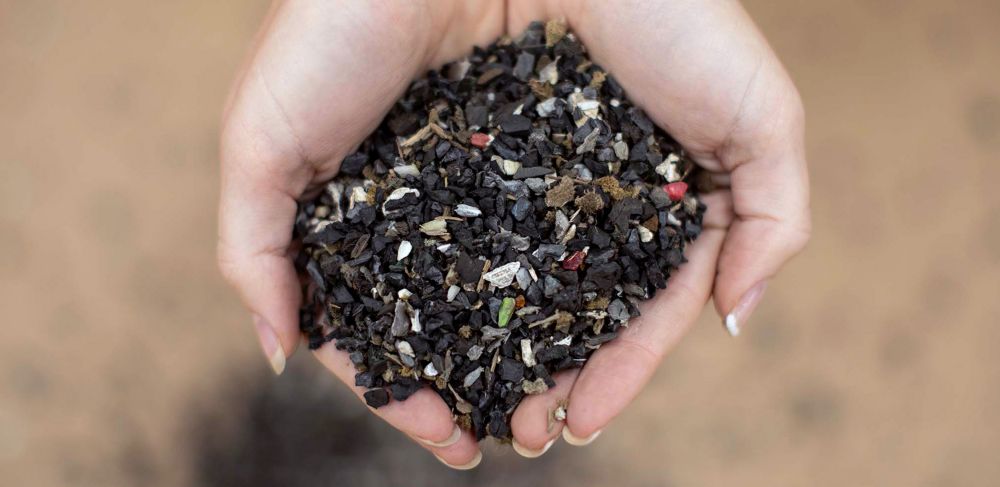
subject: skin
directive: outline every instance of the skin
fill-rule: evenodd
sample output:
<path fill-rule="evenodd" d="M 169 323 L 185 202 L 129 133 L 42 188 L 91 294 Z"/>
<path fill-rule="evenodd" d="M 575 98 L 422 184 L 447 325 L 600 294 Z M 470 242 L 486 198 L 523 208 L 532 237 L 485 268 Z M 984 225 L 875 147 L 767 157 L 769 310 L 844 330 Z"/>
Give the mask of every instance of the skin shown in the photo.
<path fill-rule="evenodd" d="M 519 34 L 531 20 L 563 18 L 580 37 L 596 61 L 618 78 L 630 98 L 688 149 L 699 165 L 728 176 L 731 188 L 704 196 L 709 209 L 703 234 L 688 251 L 689 260 L 620 338 L 600 348 L 582 370 L 561 373 L 553 390 L 524 400 L 511 419 L 515 441 L 527 450 L 540 450 L 565 427 L 582 439 L 606 427 L 644 387 L 660 362 L 691 326 L 711 297 L 720 316 L 731 312 L 752 287 L 771 278 L 788 259 L 801 250 L 809 238 L 809 192 L 803 140 L 804 114 L 798 93 L 781 64 L 739 3 L 723 0 L 622 1 L 618 2 L 551 0 L 370 2 L 287 0 L 273 4 L 227 102 L 221 141 L 222 179 L 218 252 L 220 269 L 254 315 L 268 357 L 277 346 L 288 357 L 301 339 L 298 329 L 299 282 L 290 259 L 290 232 L 298 201 L 314 196 L 337 171 L 341 160 L 371 132 L 411 80 L 429 69 L 461 57 L 475 45 L 486 45 L 502 34 Z M 394 402 L 373 412 L 410 437 L 440 442 L 452 435 L 454 424 L 446 404 L 427 388 L 402 403 Z M 417 442 L 449 465 L 466 465 L 478 456 L 478 445 L 471 434 L 464 431 L 457 442 L 444 448 Z M 332 373 L 361 395 L 364 391 L 353 386 L 353 369 L 345 353 L 326 345 L 314 354 Z M 560 399 L 569 399 L 568 421 L 549 430 L 546 417 Z"/>

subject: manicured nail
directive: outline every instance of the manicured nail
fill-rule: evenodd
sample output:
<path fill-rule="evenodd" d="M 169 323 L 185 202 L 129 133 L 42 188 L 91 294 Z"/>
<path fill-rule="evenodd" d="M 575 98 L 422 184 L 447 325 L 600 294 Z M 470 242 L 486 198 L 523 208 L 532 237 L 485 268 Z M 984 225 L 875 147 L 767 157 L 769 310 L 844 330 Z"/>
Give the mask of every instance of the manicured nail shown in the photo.
<path fill-rule="evenodd" d="M 459 426 L 455 425 L 453 430 L 451 434 L 447 439 L 437 442 L 430 440 L 417 437 L 417 439 L 425 444 L 435 447 L 445 447 L 450 446 L 454 444 L 460 439 L 461 435 L 461 430 Z"/>
<path fill-rule="evenodd" d="M 568 427 L 564 427 L 562 433 L 563 438 L 566 443 L 575 446 L 586 446 L 593 442 L 602 432 L 602 430 L 597 430 L 588 437 L 584 438 L 578 437 L 571 433 Z"/>
<path fill-rule="evenodd" d="M 276 375 L 280 375 L 284 370 L 286 363 L 286 358 L 274 329 L 270 325 L 267 321 L 260 316 L 255 314 L 253 320 L 259 339 L 262 348 L 269 361 L 272 368 Z"/>
<path fill-rule="evenodd" d="M 742 327 L 746 322 L 762 298 L 767 287 L 767 281 L 761 281 L 748 290 L 729 314 L 725 316 L 724 325 L 731 336 L 735 337 L 739 335 Z"/>
<path fill-rule="evenodd" d="M 526 458 L 536 458 L 542 455 L 548 451 L 556 441 L 556 438 L 553 438 L 544 445 L 541 449 L 533 450 L 522 445 L 517 442 L 516 439 L 512 440 L 512 446 L 515 452 Z"/>
<path fill-rule="evenodd" d="M 440 457 L 435 454 L 435 457 L 445 465 L 453 469 L 458 470 L 469 470 L 474 468 L 479 465 L 482 459 L 482 452 L 477 450 L 476 456 L 469 462 L 463 465 L 454 465 L 450 464 Z"/>

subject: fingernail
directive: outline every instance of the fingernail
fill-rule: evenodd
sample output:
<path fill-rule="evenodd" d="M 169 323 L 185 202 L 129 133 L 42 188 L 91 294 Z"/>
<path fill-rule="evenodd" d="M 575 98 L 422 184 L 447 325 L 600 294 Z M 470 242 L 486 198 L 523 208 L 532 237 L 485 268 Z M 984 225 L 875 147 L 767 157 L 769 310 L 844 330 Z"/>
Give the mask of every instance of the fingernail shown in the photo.
<path fill-rule="evenodd" d="M 533 450 L 522 445 L 517 442 L 516 439 L 512 440 L 512 446 L 515 452 L 526 458 L 536 458 L 547 452 L 555 442 L 557 438 L 554 438 L 549 441 L 539 450 Z"/>
<path fill-rule="evenodd" d="M 565 427 L 562 432 L 563 439 L 567 443 L 574 446 L 586 446 L 593 442 L 602 432 L 602 430 L 597 430 L 588 437 L 584 438 L 578 437 L 572 434 L 568 427 Z"/>
<path fill-rule="evenodd" d="M 442 441 L 438 442 L 430 440 L 417 437 L 417 439 L 425 444 L 435 447 L 445 447 L 450 446 L 454 444 L 460 439 L 461 435 L 461 430 L 459 426 L 455 425 L 453 430 L 450 436 L 446 439 Z"/>
<path fill-rule="evenodd" d="M 767 287 L 768 281 L 761 281 L 748 290 L 729 314 L 725 317 L 724 324 L 727 330 L 731 336 L 735 337 L 739 335 L 742 327 L 746 322 L 762 298 Z"/>
<path fill-rule="evenodd" d="M 469 470 L 474 468 L 479 465 L 482 459 L 482 452 L 477 450 L 476 456 L 469 462 L 463 465 L 453 465 L 447 462 L 435 453 L 435 456 L 440 462 L 449 467 L 456 470 Z"/>
<path fill-rule="evenodd" d="M 269 361 L 272 368 L 276 375 L 280 375 L 284 370 L 286 363 L 286 358 L 274 329 L 261 316 L 254 314 L 253 320 L 259 339 L 262 348 Z"/>

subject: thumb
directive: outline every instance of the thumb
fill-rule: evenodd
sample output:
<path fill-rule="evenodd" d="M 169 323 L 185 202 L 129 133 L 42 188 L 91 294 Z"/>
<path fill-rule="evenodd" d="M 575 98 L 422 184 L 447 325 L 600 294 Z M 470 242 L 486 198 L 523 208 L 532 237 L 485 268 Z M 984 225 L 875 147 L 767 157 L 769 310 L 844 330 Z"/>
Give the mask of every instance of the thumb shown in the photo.
<path fill-rule="evenodd" d="M 769 279 L 776 274 L 783 264 L 804 248 L 810 234 L 809 203 L 809 185 L 803 145 L 803 113 L 798 96 L 792 93 L 784 121 L 773 126 L 773 137 L 751 139 L 768 141 L 766 147 L 740 146 L 738 139 L 721 156 L 723 164 L 731 169 L 731 181 L 735 218 L 727 234 L 719 259 L 713 294 L 715 305 L 729 333 L 736 336 L 762 298 Z M 739 154 L 751 154 L 745 158 Z M 733 164 L 732 160 L 743 161 Z"/>
<path fill-rule="evenodd" d="M 249 310 L 264 353 L 276 374 L 283 372 L 286 358 L 292 354 L 300 338 L 298 312 L 301 301 L 301 288 L 289 251 L 297 205 L 294 195 L 300 194 L 308 179 L 305 169 L 283 171 L 271 169 L 283 166 L 293 168 L 303 166 L 279 156 L 271 157 L 245 151 L 226 151 L 224 141 L 219 222 L 218 263 L 223 275 L 237 290 Z"/>

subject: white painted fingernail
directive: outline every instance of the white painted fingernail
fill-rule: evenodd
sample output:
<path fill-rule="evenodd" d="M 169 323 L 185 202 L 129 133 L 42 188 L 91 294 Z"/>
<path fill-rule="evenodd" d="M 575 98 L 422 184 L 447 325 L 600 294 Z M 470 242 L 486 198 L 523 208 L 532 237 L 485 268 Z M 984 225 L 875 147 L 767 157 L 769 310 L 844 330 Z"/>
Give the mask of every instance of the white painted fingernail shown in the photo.
<path fill-rule="evenodd" d="M 739 336 L 741 330 L 741 326 L 746 323 L 750 315 L 757 306 L 762 298 L 767 287 L 767 281 L 762 281 L 752 287 L 742 296 L 740 300 L 730 313 L 725 316 L 724 323 L 725 327 L 729 334 L 734 337 Z"/>
<path fill-rule="evenodd" d="M 564 427 L 562 433 L 563 439 L 569 444 L 575 446 L 586 446 L 593 442 L 602 432 L 602 430 L 597 430 L 588 437 L 584 438 L 578 437 L 571 433 L 568 427 Z"/>
<path fill-rule="evenodd" d="M 735 316 L 731 313 L 726 316 L 725 321 L 725 327 L 729 334 L 733 337 L 737 337 L 740 333 L 740 329 Z"/>
<path fill-rule="evenodd" d="M 518 443 L 516 439 L 512 440 L 512 446 L 515 452 L 526 458 L 535 458 L 539 457 L 548 451 L 556 441 L 556 438 L 551 438 L 540 450 L 533 450 Z"/>
<path fill-rule="evenodd" d="M 456 470 L 470 470 L 478 466 L 482 459 L 482 452 L 477 450 L 476 456 L 469 462 L 463 465 L 453 465 L 447 462 L 439 456 L 435 455 L 435 456 L 440 462 L 449 467 Z"/>
<path fill-rule="evenodd" d="M 425 444 L 435 447 L 445 447 L 450 446 L 454 444 L 460 439 L 461 435 L 461 428 L 456 424 L 451 434 L 447 439 L 437 442 L 431 440 L 420 438 L 418 436 L 418 440 Z"/>
<path fill-rule="evenodd" d="M 280 342 L 274 330 L 267 321 L 260 316 L 255 314 L 253 320 L 260 342 L 262 348 L 269 361 L 271 367 L 276 375 L 281 375 L 286 365 L 286 358 L 281 346 Z"/>

